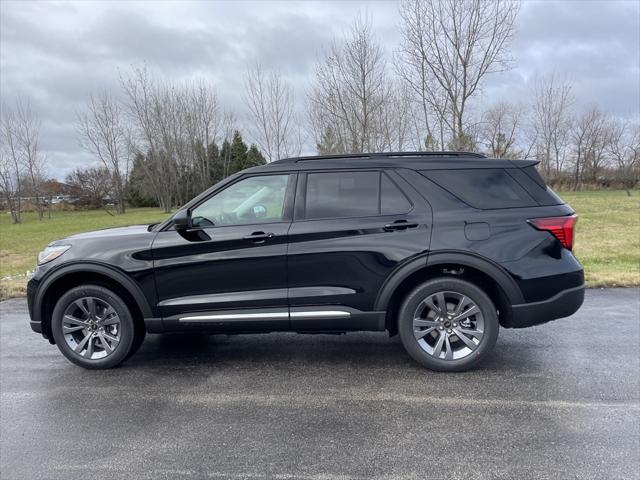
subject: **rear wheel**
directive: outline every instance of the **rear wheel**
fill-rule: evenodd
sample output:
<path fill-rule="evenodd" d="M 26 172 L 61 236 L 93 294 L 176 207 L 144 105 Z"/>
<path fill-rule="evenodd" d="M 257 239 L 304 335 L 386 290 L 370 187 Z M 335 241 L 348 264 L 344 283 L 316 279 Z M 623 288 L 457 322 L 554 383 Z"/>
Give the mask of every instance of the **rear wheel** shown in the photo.
<path fill-rule="evenodd" d="M 464 371 L 478 366 L 492 350 L 498 337 L 499 324 L 495 307 L 486 293 L 472 283 L 460 279 L 447 277 L 432 280 L 419 286 L 408 295 L 401 307 L 398 320 L 399 333 L 404 347 L 413 358 L 427 368 L 438 371 Z"/>
<path fill-rule="evenodd" d="M 85 368 L 94 369 L 110 368 L 116 366 L 126 359 L 134 344 L 136 333 L 134 322 L 128 307 L 118 295 L 106 288 L 94 285 L 86 285 L 72 288 L 60 298 L 53 311 L 51 327 L 53 336 L 60 351 L 72 362 Z"/>

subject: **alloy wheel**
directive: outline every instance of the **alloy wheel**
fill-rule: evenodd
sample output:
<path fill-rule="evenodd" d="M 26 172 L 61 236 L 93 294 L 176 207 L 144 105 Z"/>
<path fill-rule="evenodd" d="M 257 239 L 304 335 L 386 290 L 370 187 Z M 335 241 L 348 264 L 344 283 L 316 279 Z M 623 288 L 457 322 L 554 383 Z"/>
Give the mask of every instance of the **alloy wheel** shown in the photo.
<path fill-rule="evenodd" d="M 67 345 L 80 357 L 93 360 L 104 358 L 112 354 L 120 343 L 121 335 L 121 321 L 117 312 L 109 303 L 102 299 L 94 297 L 82 297 L 72 302 L 65 310 L 62 322 L 62 331 Z"/>
<path fill-rule="evenodd" d="M 432 357 L 443 360 L 456 360 L 467 357 L 475 351 L 482 341 L 484 333 L 484 319 L 481 311 L 474 301 L 461 293 L 453 291 L 441 291 L 430 295 L 420 302 L 414 314 L 413 323 L 413 330 L 415 338 L 421 348 Z"/>

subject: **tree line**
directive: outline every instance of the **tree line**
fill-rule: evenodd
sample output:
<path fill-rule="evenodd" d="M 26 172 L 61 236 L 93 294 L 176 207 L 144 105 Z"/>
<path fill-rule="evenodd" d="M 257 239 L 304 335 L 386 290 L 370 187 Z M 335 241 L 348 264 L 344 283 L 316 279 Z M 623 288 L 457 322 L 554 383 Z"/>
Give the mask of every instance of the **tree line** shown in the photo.
<path fill-rule="evenodd" d="M 127 205 L 157 205 L 168 212 L 219 180 L 244 168 L 300 154 L 303 145 L 314 145 L 319 154 L 417 150 L 462 150 L 486 153 L 489 157 L 537 159 L 541 174 L 552 184 L 578 189 L 587 185 L 632 188 L 640 181 L 640 124 L 637 117 L 631 120 L 617 118 L 600 105 L 577 108 L 572 79 L 552 74 L 530 80 L 527 100 L 517 103 L 505 97 L 485 106 L 481 92 L 488 78 L 514 68 L 511 47 L 521 2 L 514 0 L 402 0 L 399 4 L 401 42 L 390 51 L 385 48 L 365 14 L 355 18 L 349 31 L 332 41 L 315 62 L 308 91 L 296 97 L 292 84 L 282 73 L 257 64 L 247 68 L 243 81 L 245 112 L 240 116 L 224 107 L 213 84 L 205 79 L 176 82 L 163 80 L 145 68 L 134 68 L 120 76 L 120 91 L 93 94 L 77 116 L 77 133 L 80 146 L 97 158 L 96 166 L 73 171 L 67 182 L 93 186 L 92 197 L 111 196 L 119 213 Z M 3 105 L 1 134 L 0 187 L 15 221 L 19 222 L 21 194 L 28 190 L 39 200 L 46 158 L 38 144 L 39 121 L 26 100 L 20 99 L 11 106 Z M 241 130 L 252 143 L 245 143 Z"/>

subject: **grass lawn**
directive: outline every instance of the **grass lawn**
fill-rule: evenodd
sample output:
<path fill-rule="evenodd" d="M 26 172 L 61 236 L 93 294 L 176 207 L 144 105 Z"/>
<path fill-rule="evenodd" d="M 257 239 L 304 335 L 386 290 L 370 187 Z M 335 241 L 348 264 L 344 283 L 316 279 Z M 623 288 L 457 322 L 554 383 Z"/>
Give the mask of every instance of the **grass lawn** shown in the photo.
<path fill-rule="evenodd" d="M 630 197 L 623 191 L 567 192 L 560 192 L 561 197 L 573 206 L 579 216 L 574 252 L 585 267 L 588 285 L 593 287 L 608 286 L 640 286 L 640 192 L 635 190 Z M 164 219 L 167 215 L 156 209 L 129 209 L 125 215 L 112 216 L 102 210 L 74 212 L 54 212 L 52 219 L 38 221 L 35 213 L 25 213 L 21 225 L 11 225 L 9 214 L 3 213 L 0 217 L 0 299 L 24 295 L 26 280 L 25 273 L 33 269 L 37 253 L 51 241 L 75 233 L 116 226 L 154 223 Z"/>
<path fill-rule="evenodd" d="M 574 247 L 574 253 L 584 266 L 587 284 L 592 287 L 617 286 L 640 286 L 640 191 L 634 190 L 631 197 L 624 191 L 559 192 L 560 196 L 575 209 L 579 216 Z"/>
<path fill-rule="evenodd" d="M 34 269 L 37 254 L 51 241 L 76 233 L 118 226 L 155 223 L 164 220 L 168 216 L 156 208 L 144 208 L 142 209 L 130 209 L 123 215 L 117 215 L 113 216 L 103 210 L 56 212 L 52 212 L 52 218 L 38 221 L 36 212 L 29 212 L 23 213 L 23 223 L 18 225 L 12 225 L 10 215 L 4 212 L 0 216 L 0 299 L 23 295 L 26 287 L 26 272 Z"/>

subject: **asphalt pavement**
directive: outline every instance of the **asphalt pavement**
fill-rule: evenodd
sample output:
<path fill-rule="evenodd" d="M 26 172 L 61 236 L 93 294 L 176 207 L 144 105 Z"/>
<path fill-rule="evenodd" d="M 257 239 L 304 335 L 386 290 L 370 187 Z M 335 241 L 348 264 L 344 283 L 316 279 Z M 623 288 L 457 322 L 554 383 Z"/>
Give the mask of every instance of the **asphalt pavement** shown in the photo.
<path fill-rule="evenodd" d="M 495 352 L 482 369 L 460 374 L 433 373 L 418 366 L 405 353 L 398 339 L 379 333 L 356 333 L 340 336 L 283 334 L 226 336 L 149 335 L 140 352 L 121 367 L 110 371 L 86 371 L 69 363 L 54 347 L 29 329 L 25 299 L 0 302 L 0 478 L 5 479 L 292 479 L 321 480 L 356 479 L 640 479 L 640 289 L 588 290 L 585 304 L 575 316 L 525 330 L 501 330 Z"/>

